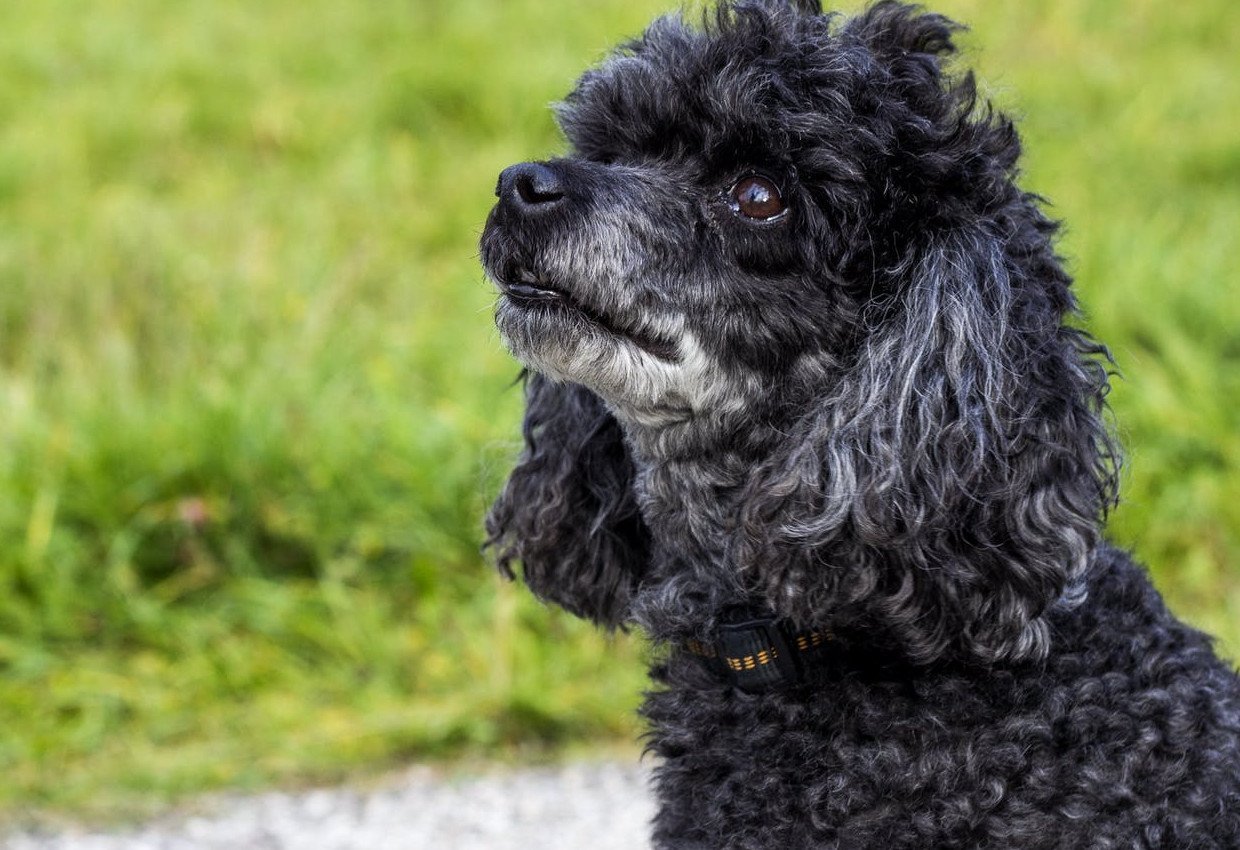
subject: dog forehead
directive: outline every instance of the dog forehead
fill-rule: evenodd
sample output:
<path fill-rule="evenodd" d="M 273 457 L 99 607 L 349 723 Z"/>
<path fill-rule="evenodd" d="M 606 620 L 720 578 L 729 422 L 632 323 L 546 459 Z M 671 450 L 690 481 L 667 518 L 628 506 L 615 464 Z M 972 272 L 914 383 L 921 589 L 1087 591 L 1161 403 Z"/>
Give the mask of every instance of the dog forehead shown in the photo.
<path fill-rule="evenodd" d="M 849 110 L 847 94 L 853 62 L 831 32 L 828 16 L 805 16 L 786 6 L 758 4 L 694 27 L 681 16 L 665 16 L 654 21 L 641 37 L 621 46 L 610 58 L 584 74 L 556 111 L 561 128 L 578 152 L 587 155 L 659 155 L 677 151 L 744 150 L 759 144 L 787 144 L 802 129 L 821 139 L 824 129 Z"/>

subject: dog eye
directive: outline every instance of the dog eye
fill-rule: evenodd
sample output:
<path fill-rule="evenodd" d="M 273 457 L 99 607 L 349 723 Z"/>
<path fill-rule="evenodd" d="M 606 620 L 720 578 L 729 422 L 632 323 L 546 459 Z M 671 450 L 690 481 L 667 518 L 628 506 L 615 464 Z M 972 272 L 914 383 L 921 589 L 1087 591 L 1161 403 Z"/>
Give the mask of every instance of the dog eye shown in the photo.
<path fill-rule="evenodd" d="M 730 191 L 732 210 L 750 219 L 761 220 L 768 220 L 781 214 L 785 208 L 779 189 L 773 182 L 761 176 L 753 175 L 743 178 L 734 185 Z"/>

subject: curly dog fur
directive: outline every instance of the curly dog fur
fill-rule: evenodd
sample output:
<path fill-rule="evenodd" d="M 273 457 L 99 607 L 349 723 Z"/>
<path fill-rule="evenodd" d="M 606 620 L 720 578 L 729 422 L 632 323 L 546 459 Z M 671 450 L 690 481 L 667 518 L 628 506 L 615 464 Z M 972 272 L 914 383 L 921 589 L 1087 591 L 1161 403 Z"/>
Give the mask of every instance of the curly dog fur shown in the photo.
<path fill-rule="evenodd" d="M 1101 524 L 1115 497 L 1118 452 L 1104 423 L 1108 353 L 1085 332 L 1064 322 L 1076 311 L 1069 278 L 1051 244 L 1057 227 L 1016 183 L 1019 140 L 1010 121 L 979 102 L 971 75 L 949 73 L 955 23 L 898 2 L 880 2 L 851 19 L 822 13 L 815 0 L 732 0 L 697 23 L 669 15 L 585 75 L 557 111 L 572 151 L 567 157 L 505 169 L 481 243 L 484 266 L 500 291 L 495 320 L 506 343 L 527 368 L 525 449 L 487 520 L 490 543 L 505 574 L 518 563 L 535 594 L 610 628 L 635 623 L 663 647 L 646 704 L 661 808 L 653 826 L 658 848 L 1240 848 L 1240 681 L 1204 636 L 1170 615 L 1139 565 L 1101 540 Z M 684 646 L 712 639 L 740 610 L 831 633 L 831 653 L 800 682 L 759 694 L 731 686 Z"/>

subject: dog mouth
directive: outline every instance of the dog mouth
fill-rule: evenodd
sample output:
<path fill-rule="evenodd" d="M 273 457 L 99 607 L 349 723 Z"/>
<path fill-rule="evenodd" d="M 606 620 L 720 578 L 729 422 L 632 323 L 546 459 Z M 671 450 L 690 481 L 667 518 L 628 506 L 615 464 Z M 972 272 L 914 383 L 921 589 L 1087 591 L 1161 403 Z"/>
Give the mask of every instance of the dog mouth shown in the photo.
<path fill-rule="evenodd" d="M 571 297 L 564 290 L 557 287 L 541 276 L 531 268 L 523 266 L 516 266 L 497 282 L 502 293 L 521 306 L 529 306 L 540 302 L 561 301 L 573 304 Z"/>
<path fill-rule="evenodd" d="M 564 284 L 549 277 L 531 266 L 520 263 L 514 263 L 506 267 L 502 275 L 496 278 L 497 287 L 510 304 L 525 310 L 561 310 L 573 312 L 608 334 L 628 341 L 643 351 L 662 360 L 674 362 L 679 361 L 679 350 L 675 342 L 659 335 L 621 322 L 597 309 L 586 305 L 572 295 Z"/>

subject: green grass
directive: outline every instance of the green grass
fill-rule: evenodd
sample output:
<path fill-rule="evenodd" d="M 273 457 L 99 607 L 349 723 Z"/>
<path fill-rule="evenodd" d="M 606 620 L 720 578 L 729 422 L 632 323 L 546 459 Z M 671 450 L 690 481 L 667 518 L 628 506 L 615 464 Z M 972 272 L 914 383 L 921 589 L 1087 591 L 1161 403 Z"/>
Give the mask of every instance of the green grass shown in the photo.
<path fill-rule="evenodd" d="M 633 638 L 605 638 L 497 580 L 477 554 L 480 514 L 514 456 L 520 400 L 508 386 L 516 372 L 494 334 L 474 246 L 501 166 L 561 149 L 547 106 L 619 35 L 634 33 L 663 2 L 496 0 L 198 2 L 68 0 L 0 9 L 0 773 L 0 818 L 52 811 L 100 816 L 145 809 L 202 789 L 324 780 L 416 759 L 478 755 L 528 757 L 585 742 L 635 736 L 641 648 Z M 944 0 L 938 7 L 974 24 L 967 42 L 994 98 L 1023 117 L 1029 186 L 1055 200 L 1091 327 L 1113 346 L 1124 375 L 1113 402 L 1131 460 L 1112 538 L 1137 549 L 1183 616 L 1219 632 L 1230 655 L 1240 652 L 1240 65 L 1240 6 L 1221 0 L 1188 3 L 1055 0 L 1020 5 Z"/>

